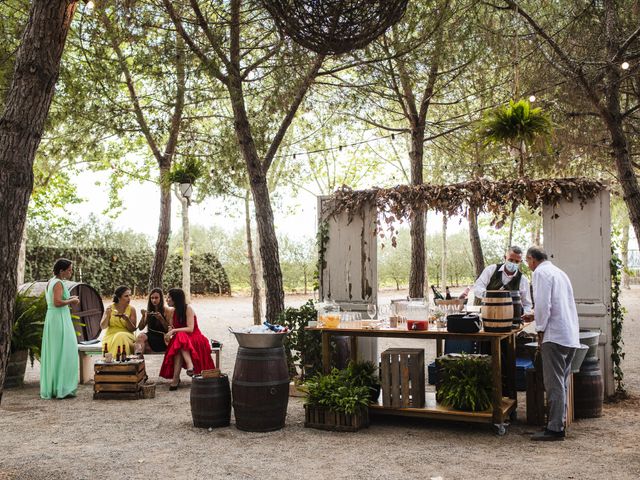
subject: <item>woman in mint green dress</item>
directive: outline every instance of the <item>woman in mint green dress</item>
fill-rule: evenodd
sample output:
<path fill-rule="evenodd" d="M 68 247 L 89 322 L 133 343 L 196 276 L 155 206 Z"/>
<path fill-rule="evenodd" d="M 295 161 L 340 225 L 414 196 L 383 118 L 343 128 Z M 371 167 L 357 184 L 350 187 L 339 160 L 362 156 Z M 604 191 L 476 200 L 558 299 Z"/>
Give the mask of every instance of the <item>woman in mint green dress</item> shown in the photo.
<path fill-rule="evenodd" d="M 53 271 L 55 276 L 48 282 L 46 290 L 46 298 L 48 307 L 44 327 L 41 351 L 40 394 L 42 399 L 63 398 L 76 395 L 79 372 L 79 365 L 76 334 L 72 321 L 69 305 L 80 303 L 78 296 L 70 296 L 68 291 L 62 280 L 70 280 L 73 270 L 72 261 L 65 259 L 58 259 L 54 265 Z"/>

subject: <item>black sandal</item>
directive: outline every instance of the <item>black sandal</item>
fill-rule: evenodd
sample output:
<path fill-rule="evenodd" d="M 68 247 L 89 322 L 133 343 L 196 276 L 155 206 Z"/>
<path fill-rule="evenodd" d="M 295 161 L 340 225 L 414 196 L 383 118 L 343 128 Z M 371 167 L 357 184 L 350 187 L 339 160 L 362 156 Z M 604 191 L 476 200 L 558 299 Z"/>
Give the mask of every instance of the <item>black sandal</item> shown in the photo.
<path fill-rule="evenodd" d="M 170 383 L 169 390 L 172 391 L 176 391 L 178 388 L 180 384 L 180 380 L 177 381 L 179 382 L 175 385 L 171 385 Z"/>
<path fill-rule="evenodd" d="M 193 369 L 188 369 L 187 368 L 186 373 L 189 377 L 193 377 L 194 374 Z"/>

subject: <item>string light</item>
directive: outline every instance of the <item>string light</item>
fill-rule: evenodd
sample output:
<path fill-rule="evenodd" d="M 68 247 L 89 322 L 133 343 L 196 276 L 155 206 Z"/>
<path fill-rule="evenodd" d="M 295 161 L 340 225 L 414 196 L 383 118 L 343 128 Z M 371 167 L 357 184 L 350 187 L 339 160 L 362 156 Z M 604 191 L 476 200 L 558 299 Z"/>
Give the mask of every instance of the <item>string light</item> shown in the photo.
<path fill-rule="evenodd" d="M 625 62 L 622 63 L 621 66 L 622 69 L 625 70 L 629 69 L 630 65 L 629 63 L 625 61 Z"/>
<path fill-rule="evenodd" d="M 536 101 L 536 99 L 535 95 L 531 95 L 529 98 L 529 101 L 532 103 Z"/>
<path fill-rule="evenodd" d="M 95 5 L 93 1 L 91 0 L 89 0 L 86 4 L 86 8 L 88 11 L 92 11 L 94 9 Z"/>

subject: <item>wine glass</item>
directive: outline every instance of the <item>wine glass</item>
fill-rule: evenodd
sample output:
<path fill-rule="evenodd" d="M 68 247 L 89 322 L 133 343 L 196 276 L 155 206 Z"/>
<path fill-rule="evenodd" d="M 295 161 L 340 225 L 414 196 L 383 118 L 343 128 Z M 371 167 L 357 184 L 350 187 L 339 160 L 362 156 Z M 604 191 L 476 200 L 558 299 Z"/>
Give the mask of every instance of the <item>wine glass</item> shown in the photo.
<path fill-rule="evenodd" d="M 370 319 L 374 319 L 374 318 L 376 315 L 377 309 L 377 305 L 372 303 L 367 305 L 367 313 Z"/>

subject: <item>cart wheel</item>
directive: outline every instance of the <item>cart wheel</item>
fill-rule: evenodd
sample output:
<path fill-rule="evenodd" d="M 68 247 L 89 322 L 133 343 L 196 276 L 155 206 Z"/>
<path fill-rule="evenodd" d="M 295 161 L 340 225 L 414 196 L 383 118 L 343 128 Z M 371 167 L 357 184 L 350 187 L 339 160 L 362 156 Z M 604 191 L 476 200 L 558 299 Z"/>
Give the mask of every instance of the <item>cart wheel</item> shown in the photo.
<path fill-rule="evenodd" d="M 504 436 L 506 433 L 506 429 L 504 424 L 500 424 L 498 425 L 494 425 L 496 432 L 497 435 L 500 436 Z"/>

